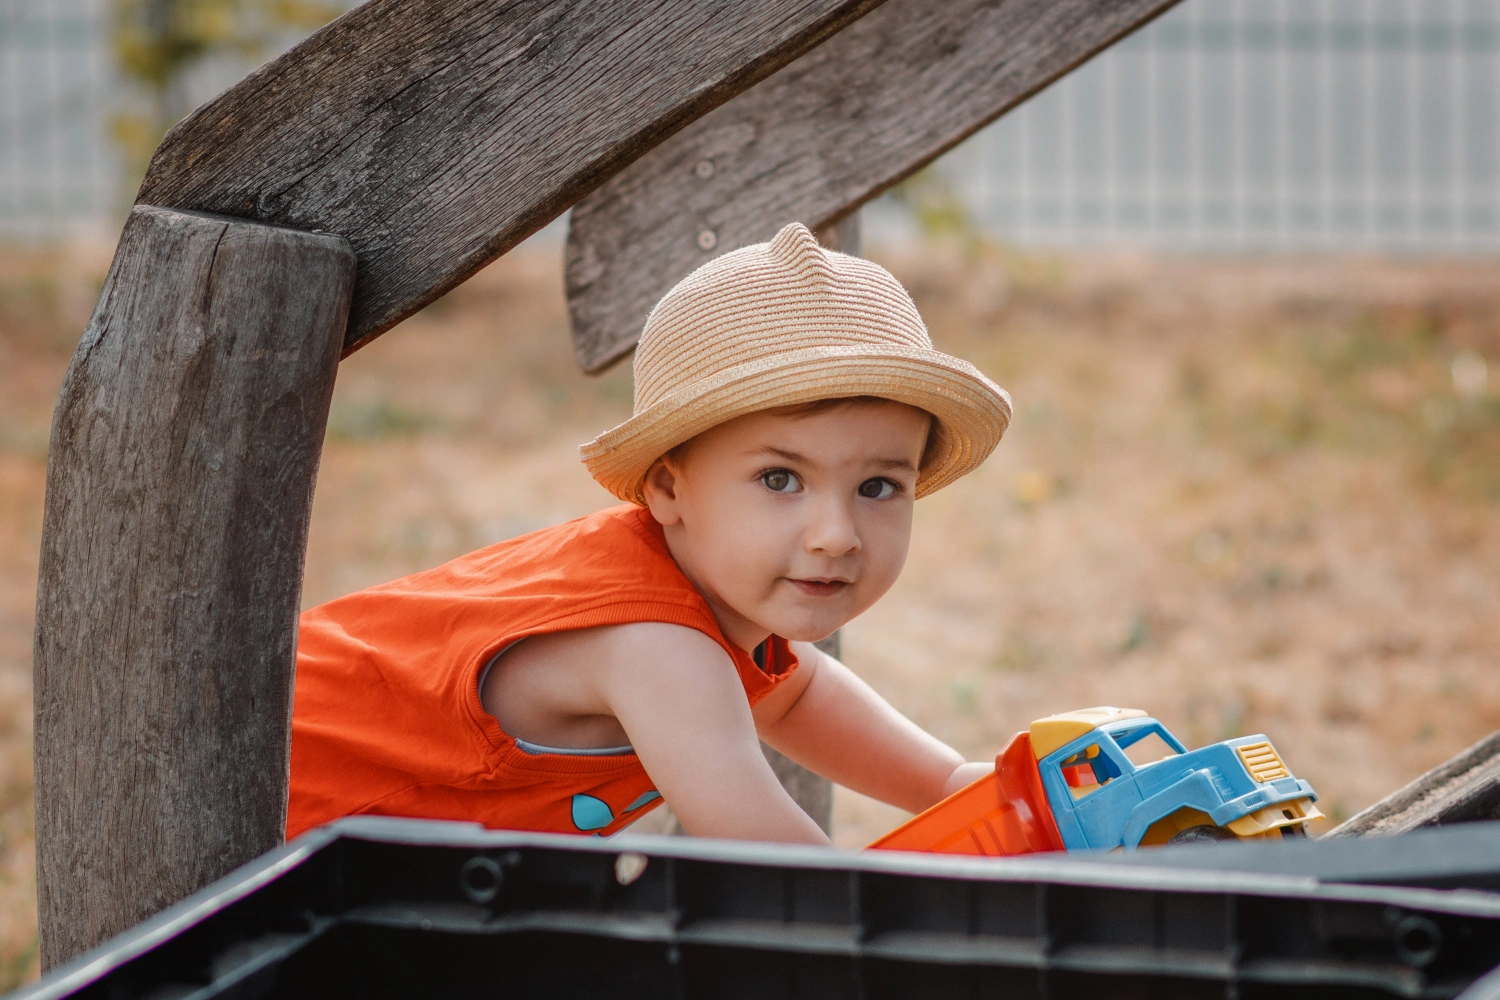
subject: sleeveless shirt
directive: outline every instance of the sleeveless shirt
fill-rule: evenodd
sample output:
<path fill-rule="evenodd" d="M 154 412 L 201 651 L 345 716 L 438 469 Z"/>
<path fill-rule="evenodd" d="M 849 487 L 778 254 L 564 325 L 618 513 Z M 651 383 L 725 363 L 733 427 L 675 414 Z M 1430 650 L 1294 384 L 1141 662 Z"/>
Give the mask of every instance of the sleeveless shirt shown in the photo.
<path fill-rule="evenodd" d="M 771 637 L 762 667 L 723 636 L 707 603 L 677 567 L 649 510 L 629 503 L 484 548 L 424 572 L 346 596 L 307 611 L 300 618 L 292 732 L 288 838 L 344 815 L 367 814 L 473 821 L 497 828 L 610 835 L 659 804 L 660 797 L 634 752 L 607 755 L 527 752 L 483 709 L 479 695 L 480 674 L 498 652 L 528 636 L 643 621 L 662 622 L 698 629 L 719 644 L 732 659 L 752 707 L 789 676 L 798 663 L 784 639 Z"/>

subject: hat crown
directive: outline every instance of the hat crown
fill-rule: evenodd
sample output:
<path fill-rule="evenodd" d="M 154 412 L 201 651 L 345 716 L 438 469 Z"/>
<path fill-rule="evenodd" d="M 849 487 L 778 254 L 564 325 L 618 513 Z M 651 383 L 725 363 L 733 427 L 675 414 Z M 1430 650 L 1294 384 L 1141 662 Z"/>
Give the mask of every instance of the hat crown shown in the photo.
<path fill-rule="evenodd" d="M 774 363 L 776 354 L 816 347 L 931 350 L 931 338 L 909 294 L 889 272 L 872 262 L 823 248 L 803 224 L 793 223 L 783 227 L 772 241 L 736 249 L 698 268 L 664 296 L 647 319 L 634 359 L 634 412 L 639 414 L 678 390 L 733 367 L 752 362 Z"/>

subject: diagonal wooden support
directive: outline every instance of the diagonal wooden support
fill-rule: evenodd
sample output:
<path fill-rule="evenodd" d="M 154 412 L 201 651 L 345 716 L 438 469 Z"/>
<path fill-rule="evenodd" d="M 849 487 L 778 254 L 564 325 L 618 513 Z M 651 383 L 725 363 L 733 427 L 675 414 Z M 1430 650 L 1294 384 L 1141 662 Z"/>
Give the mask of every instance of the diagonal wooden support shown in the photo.
<path fill-rule="evenodd" d="M 46 968 L 87 949 L 277 845 L 284 838 L 296 625 L 311 499 L 355 271 L 355 258 L 345 240 L 219 217 L 137 206 L 127 223 L 100 300 L 64 382 L 52 429 L 36 617 L 35 672 L 36 833 L 41 954 Z"/>
<path fill-rule="evenodd" d="M 786 222 L 801 221 L 815 228 L 835 222 L 1096 53 L 1174 5 L 1177 0 L 891 0 L 804 57 L 655 148 L 573 208 L 565 268 L 576 359 L 585 371 L 598 372 L 630 351 L 652 305 L 671 285 L 709 258 L 740 246 L 769 239 Z"/>
<path fill-rule="evenodd" d="M 1404 834 L 1419 829 L 1464 823 L 1500 820 L 1500 731 L 1482 740 L 1324 834 L 1323 839 Z"/>
<path fill-rule="evenodd" d="M 510 0 L 369 0 L 199 109 L 168 134 L 151 162 L 137 202 L 227 215 L 340 234 L 352 243 L 360 262 L 344 353 L 353 351 L 453 287 L 554 218 L 602 181 L 673 132 L 763 78 L 876 6 L 882 0 Z"/>

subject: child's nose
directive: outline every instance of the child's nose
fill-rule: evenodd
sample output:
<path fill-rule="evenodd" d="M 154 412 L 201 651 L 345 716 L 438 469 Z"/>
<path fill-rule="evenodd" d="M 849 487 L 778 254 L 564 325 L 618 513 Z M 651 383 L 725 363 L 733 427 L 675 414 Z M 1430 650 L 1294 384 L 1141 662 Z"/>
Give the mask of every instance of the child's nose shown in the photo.
<path fill-rule="evenodd" d="M 848 505 L 835 498 L 828 498 L 815 506 L 814 517 L 807 534 L 807 546 L 810 551 L 833 556 L 844 556 L 857 551 L 861 545 L 852 511 Z"/>

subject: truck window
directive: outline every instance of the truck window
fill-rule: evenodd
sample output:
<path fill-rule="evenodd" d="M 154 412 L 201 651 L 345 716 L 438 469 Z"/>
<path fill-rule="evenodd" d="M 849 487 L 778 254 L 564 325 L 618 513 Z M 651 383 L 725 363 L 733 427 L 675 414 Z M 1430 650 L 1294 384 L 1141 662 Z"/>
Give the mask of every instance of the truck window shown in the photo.
<path fill-rule="evenodd" d="M 1059 762 L 1060 769 L 1071 794 L 1076 799 L 1084 798 L 1119 776 L 1119 770 L 1106 754 L 1102 753 L 1099 744 L 1093 744 Z"/>
<path fill-rule="evenodd" d="M 1177 755 L 1177 751 L 1154 731 L 1149 731 L 1132 741 L 1126 736 L 1118 740 L 1124 753 L 1129 760 L 1138 767 L 1157 762 L 1165 758 Z"/>

